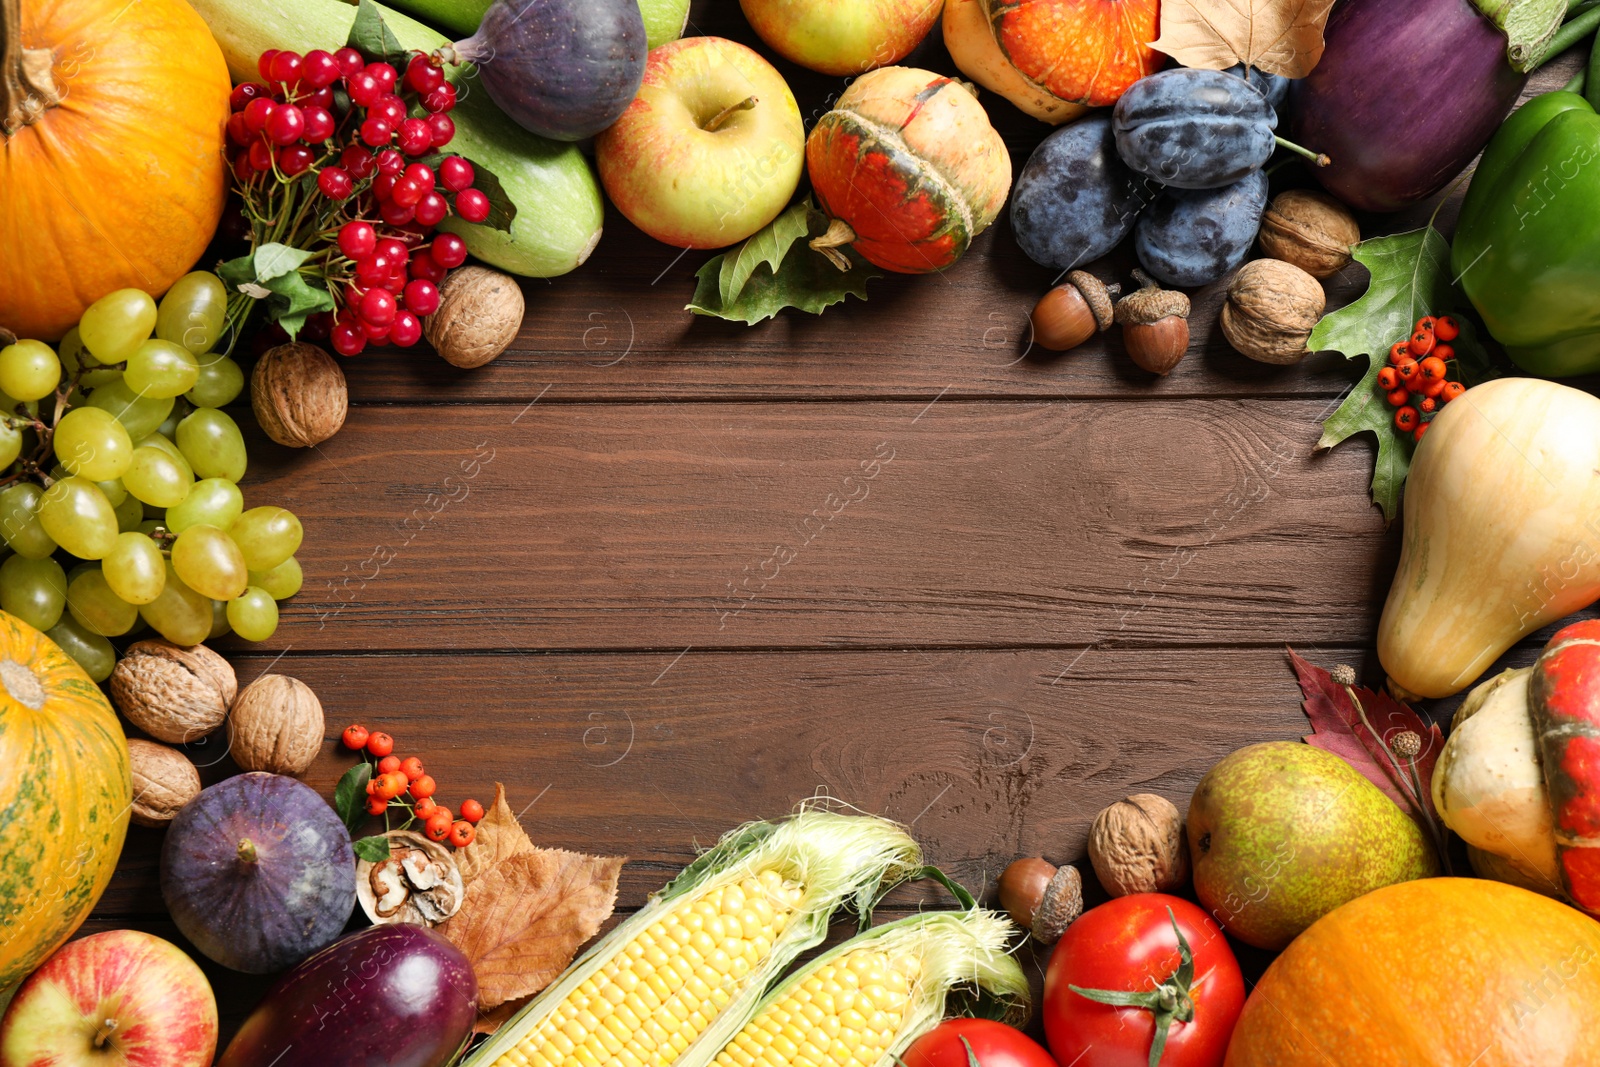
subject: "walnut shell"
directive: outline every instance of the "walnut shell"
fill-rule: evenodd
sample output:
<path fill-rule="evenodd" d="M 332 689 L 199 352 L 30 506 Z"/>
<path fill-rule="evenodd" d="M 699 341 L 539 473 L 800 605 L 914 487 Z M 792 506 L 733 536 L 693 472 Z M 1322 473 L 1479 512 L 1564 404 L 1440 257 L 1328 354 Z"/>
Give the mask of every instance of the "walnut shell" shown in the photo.
<path fill-rule="evenodd" d="M 128 740 L 132 786 L 131 820 L 138 825 L 156 828 L 163 827 L 177 815 L 180 809 L 201 791 L 201 780 L 195 765 L 179 751 L 166 745 L 138 738 Z"/>
<path fill-rule="evenodd" d="M 1231 282 L 1219 319 L 1222 331 L 1232 346 L 1247 357 L 1262 362 L 1283 365 L 1296 363 L 1309 353 L 1305 345 L 1326 307 L 1326 298 L 1320 283 L 1304 270 L 1285 261 L 1274 259 L 1261 259 L 1245 264 Z"/>
<path fill-rule="evenodd" d="M 1175 892 L 1188 881 L 1189 863 L 1182 819 L 1175 806 L 1165 798 L 1154 794 L 1137 794 L 1109 806 L 1097 815 L 1089 834 L 1088 853 L 1096 874 L 1106 891 L 1114 897 L 1147 892 Z"/>
<path fill-rule="evenodd" d="M 292 342 L 269 349 L 257 362 L 251 376 L 251 404 L 257 420 L 264 432 L 277 443 L 290 447 L 310 447 L 331 438 L 344 424 L 348 408 L 348 394 L 344 373 L 331 356 L 314 345 Z"/>
<path fill-rule="evenodd" d="M 234 701 L 230 721 L 231 742 L 230 751 L 236 763 L 244 770 L 290 775 L 300 775 L 309 768 L 320 750 L 325 730 L 323 709 L 314 692 L 300 680 L 281 675 L 264 674 L 248 685 Z"/>
<path fill-rule="evenodd" d="M 431 927 L 439 925 L 456 913 L 464 898 L 464 881 L 451 850 L 412 831 L 392 830 L 385 834 L 390 844 L 390 858 L 379 862 L 358 858 L 356 871 L 357 898 L 368 918 L 375 924 L 407 923 Z"/>
<path fill-rule="evenodd" d="M 159 639 L 140 641 L 130 646 L 109 677 L 113 700 L 130 722 L 153 737 L 171 743 L 188 743 L 208 734 L 223 722 L 238 690 L 234 669 L 219 655 L 204 645 L 181 646 Z"/>
<path fill-rule="evenodd" d="M 479 367 L 497 358 L 517 336 L 525 311 L 524 297 L 517 283 L 508 275 L 481 266 L 465 266 L 452 271 L 441 286 L 439 308 L 425 320 L 425 336 L 444 359 L 455 366 L 467 369 Z"/>
<path fill-rule="evenodd" d="M 1351 212 L 1341 203 L 1325 193 L 1306 190 L 1288 190 L 1275 197 L 1263 217 L 1258 241 L 1264 255 L 1299 267 L 1316 278 L 1326 278 L 1336 273 L 1352 260 L 1351 247 L 1361 241 L 1359 225 Z"/>

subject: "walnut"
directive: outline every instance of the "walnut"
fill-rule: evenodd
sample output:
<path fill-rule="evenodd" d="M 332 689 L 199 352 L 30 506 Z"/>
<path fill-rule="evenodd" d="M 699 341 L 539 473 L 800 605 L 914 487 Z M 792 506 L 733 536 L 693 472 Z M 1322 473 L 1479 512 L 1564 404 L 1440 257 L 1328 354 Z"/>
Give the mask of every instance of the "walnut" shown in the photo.
<path fill-rule="evenodd" d="M 264 674 L 240 692 L 234 702 L 230 721 L 231 753 L 235 761 L 243 770 L 292 775 L 302 774 L 309 768 L 320 750 L 325 728 L 322 706 L 312 690 L 297 679 L 275 674 Z"/>
<path fill-rule="evenodd" d="M 170 822 L 184 805 L 201 791 L 201 783 L 198 771 L 190 760 L 174 748 L 142 739 L 129 739 L 128 744 L 132 782 L 132 822 L 142 826 L 160 828 Z"/>
<path fill-rule="evenodd" d="M 188 743 L 210 733 L 222 723 L 237 692 L 237 681 L 232 667 L 219 655 L 204 645 L 182 646 L 154 638 L 131 645 L 110 676 L 110 690 L 117 705 L 130 722 L 153 737 L 171 743 Z"/>
<path fill-rule="evenodd" d="M 1110 896 L 1123 896 L 1136 893 L 1177 891 L 1186 883 L 1189 873 L 1189 863 L 1181 816 L 1173 804 L 1161 796 L 1150 794 L 1135 794 L 1100 811 L 1092 825 L 1088 843 L 1089 858 L 1100 881 Z"/>
<path fill-rule="evenodd" d="M 257 362 L 251 377 L 251 404 L 257 420 L 264 432 L 277 443 L 290 447 L 310 447 L 331 438 L 344 424 L 348 407 L 348 392 L 343 372 L 331 356 L 318 347 L 304 343 L 292 342 L 269 349 Z"/>
<path fill-rule="evenodd" d="M 1298 266 L 1316 278 L 1326 278 L 1338 272 L 1351 261 L 1351 247 L 1361 241 L 1359 225 L 1347 207 L 1325 193 L 1306 190 L 1290 190 L 1277 195 L 1264 215 L 1258 236 L 1263 255 Z"/>
<path fill-rule="evenodd" d="M 451 850 L 412 831 L 394 830 L 386 833 L 390 848 L 389 858 L 377 861 L 357 859 L 357 897 L 368 918 L 376 924 L 405 923 L 436 927 L 455 914 L 464 899 L 464 881 Z"/>
<path fill-rule="evenodd" d="M 479 266 L 467 266 L 451 271 L 441 288 L 439 308 L 425 320 L 425 336 L 446 361 L 460 368 L 477 368 L 497 358 L 516 337 L 524 316 L 525 306 L 523 295 L 515 280 L 503 273 Z"/>
<path fill-rule="evenodd" d="M 1220 317 L 1222 331 L 1232 346 L 1247 357 L 1261 362 L 1284 365 L 1295 363 L 1308 354 L 1306 344 L 1326 305 L 1323 289 L 1317 280 L 1301 268 L 1277 259 L 1261 259 L 1245 264 L 1231 282 Z"/>

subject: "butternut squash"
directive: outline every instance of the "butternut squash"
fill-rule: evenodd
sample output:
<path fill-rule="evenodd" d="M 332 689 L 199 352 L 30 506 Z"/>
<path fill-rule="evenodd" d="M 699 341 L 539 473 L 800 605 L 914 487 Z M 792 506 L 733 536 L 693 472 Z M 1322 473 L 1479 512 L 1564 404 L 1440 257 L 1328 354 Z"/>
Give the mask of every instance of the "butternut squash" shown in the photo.
<path fill-rule="evenodd" d="M 1563 385 L 1532 378 L 1504 378 L 1471 389 L 1441 412 L 1416 450 L 1403 504 L 1404 532 L 1401 560 L 1384 609 L 1378 636 L 1378 653 L 1396 695 L 1407 699 L 1444 697 L 1463 690 L 1519 639 L 1600 599 L 1600 398 Z"/>

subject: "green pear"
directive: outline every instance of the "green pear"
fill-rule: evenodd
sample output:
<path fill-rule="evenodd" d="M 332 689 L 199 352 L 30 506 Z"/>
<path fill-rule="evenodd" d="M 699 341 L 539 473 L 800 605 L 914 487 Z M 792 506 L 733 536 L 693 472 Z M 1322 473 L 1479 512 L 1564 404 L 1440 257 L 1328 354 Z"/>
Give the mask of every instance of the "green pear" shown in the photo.
<path fill-rule="evenodd" d="M 1279 951 L 1320 917 L 1349 901 L 1389 884 L 1438 875 L 1438 859 L 1431 843 L 1418 824 L 1378 788 L 1338 756 L 1300 742 L 1271 742 L 1248 746 L 1224 758 L 1201 779 L 1191 801 L 1186 825 L 1197 898 L 1230 935 L 1257 947 Z"/>

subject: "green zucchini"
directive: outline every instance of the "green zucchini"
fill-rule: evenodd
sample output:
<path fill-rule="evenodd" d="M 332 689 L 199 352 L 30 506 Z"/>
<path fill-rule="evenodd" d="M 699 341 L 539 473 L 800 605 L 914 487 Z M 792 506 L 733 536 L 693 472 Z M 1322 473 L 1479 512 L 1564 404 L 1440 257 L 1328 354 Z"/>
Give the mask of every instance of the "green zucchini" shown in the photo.
<path fill-rule="evenodd" d="M 448 149 L 493 172 L 518 210 L 509 233 L 451 218 L 441 228 L 462 234 L 473 256 L 513 274 L 543 278 L 564 274 L 583 263 L 600 240 L 604 203 L 594 170 L 575 145 L 554 143 L 523 130 L 501 112 L 471 78 L 462 77 L 466 68 L 455 68 L 448 77 L 458 85 L 459 103 L 452 113 L 457 133 Z M 340 0 L 190 0 L 220 45 L 235 81 L 256 80 L 256 59 L 266 48 L 288 48 L 302 53 L 317 47 L 332 51 L 345 45 L 357 8 Z M 383 8 L 385 23 L 406 49 L 430 51 L 448 42 L 442 35 L 404 15 Z"/>
<path fill-rule="evenodd" d="M 436 27 L 460 37 L 467 37 L 475 32 L 493 0 L 391 0 L 395 7 Z M 652 49 L 681 37 L 687 22 L 691 0 L 638 0 L 646 28 L 648 45 Z"/>

